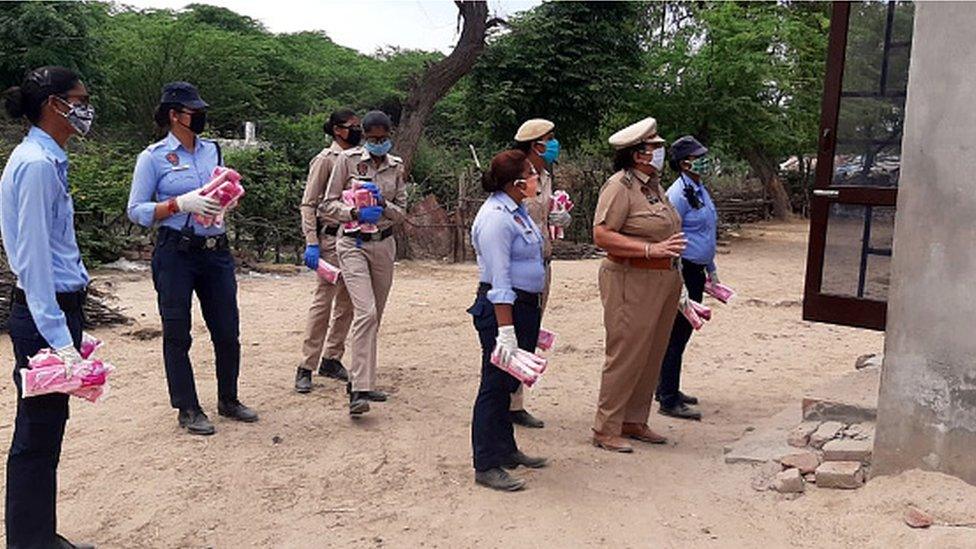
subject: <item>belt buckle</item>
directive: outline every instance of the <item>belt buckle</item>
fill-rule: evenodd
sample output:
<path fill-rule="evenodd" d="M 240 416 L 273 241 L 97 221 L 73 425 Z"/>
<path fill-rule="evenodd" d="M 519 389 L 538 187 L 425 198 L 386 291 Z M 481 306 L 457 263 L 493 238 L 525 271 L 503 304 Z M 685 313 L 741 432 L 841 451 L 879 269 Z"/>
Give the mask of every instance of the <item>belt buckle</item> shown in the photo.
<path fill-rule="evenodd" d="M 212 250 L 216 248 L 217 243 L 217 239 L 214 237 L 207 237 L 204 243 L 204 247 L 209 250 Z"/>

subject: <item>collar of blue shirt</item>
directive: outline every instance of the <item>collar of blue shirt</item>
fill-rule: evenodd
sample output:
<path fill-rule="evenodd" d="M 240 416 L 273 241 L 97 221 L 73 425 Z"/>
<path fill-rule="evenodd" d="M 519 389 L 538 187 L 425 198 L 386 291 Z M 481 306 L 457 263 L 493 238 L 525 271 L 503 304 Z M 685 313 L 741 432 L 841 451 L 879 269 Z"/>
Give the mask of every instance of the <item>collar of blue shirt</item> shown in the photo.
<path fill-rule="evenodd" d="M 67 162 L 68 158 L 65 152 L 49 134 L 37 126 L 31 126 L 27 136 L 28 140 L 39 144 L 52 160 L 58 163 L 62 163 Z"/>
<path fill-rule="evenodd" d="M 175 150 L 179 148 L 183 148 L 181 141 L 171 132 L 167 134 L 165 142 L 168 150 Z M 199 151 L 202 145 L 201 139 L 198 135 L 195 140 L 195 151 L 186 151 L 193 154 Z"/>
<path fill-rule="evenodd" d="M 524 206 L 515 202 L 513 198 L 504 191 L 496 191 L 491 197 L 498 202 L 509 211 L 513 213 L 517 211 L 524 212 Z"/>

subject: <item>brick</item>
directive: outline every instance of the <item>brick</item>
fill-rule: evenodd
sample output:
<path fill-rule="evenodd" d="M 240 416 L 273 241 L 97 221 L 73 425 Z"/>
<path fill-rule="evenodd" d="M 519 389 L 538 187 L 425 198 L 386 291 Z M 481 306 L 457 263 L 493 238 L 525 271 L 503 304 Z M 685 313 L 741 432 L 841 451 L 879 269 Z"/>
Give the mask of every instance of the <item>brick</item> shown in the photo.
<path fill-rule="evenodd" d="M 873 440 L 875 431 L 874 423 L 857 423 L 849 426 L 843 433 L 844 438 L 848 438 L 858 440 Z"/>
<path fill-rule="evenodd" d="M 799 470 L 794 468 L 782 471 L 775 476 L 772 487 L 776 491 L 782 493 L 802 493 L 805 489 L 805 482 Z"/>
<path fill-rule="evenodd" d="M 819 488 L 853 489 L 861 487 L 864 482 L 864 473 L 860 462 L 855 462 L 825 461 L 816 469 L 816 483 Z"/>
<path fill-rule="evenodd" d="M 823 461 L 848 462 L 858 461 L 865 464 L 870 463 L 872 454 L 873 444 L 871 440 L 839 439 L 828 441 L 823 447 Z"/>
<path fill-rule="evenodd" d="M 816 448 L 821 448 L 825 443 L 838 437 L 845 428 L 845 425 L 836 421 L 827 421 L 820 425 L 816 431 L 810 436 L 810 445 Z"/>
<path fill-rule="evenodd" d="M 792 430 L 791 431 L 788 436 L 787 443 L 791 446 L 801 448 L 806 447 L 809 443 L 810 436 L 817 430 L 820 425 L 820 422 L 803 422 Z"/>
<path fill-rule="evenodd" d="M 794 468 L 798 469 L 801 474 L 806 474 L 814 472 L 821 463 L 821 458 L 816 452 L 810 451 L 804 451 L 783 456 L 780 460 L 781 465 L 786 469 Z"/>

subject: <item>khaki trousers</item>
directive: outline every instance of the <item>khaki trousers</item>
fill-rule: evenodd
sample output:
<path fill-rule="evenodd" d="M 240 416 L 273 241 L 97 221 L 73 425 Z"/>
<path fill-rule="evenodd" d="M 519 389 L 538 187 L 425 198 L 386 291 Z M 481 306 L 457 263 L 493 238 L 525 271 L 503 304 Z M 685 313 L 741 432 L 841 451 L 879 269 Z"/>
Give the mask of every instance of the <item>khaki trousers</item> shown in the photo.
<path fill-rule="evenodd" d="M 312 371 L 316 368 L 321 358 L 340 360 L 344 353 L 345 343 L 353 318 L 353 307 L 342 276 L 335 284 L 331 284 L 316 275 L 317 283 L 309 309 L 302 351 L 302 368 Z M 336 248 L 336 236 L 322 235 L 320 242 L 321 258 L 335 266 L 340 266 Z"/>
<path fill-rule="evenodd" d="M 341 236 L 337 245 L 340 267 L 353 306 L 352 335 L 352 358 L 349 370 L 352 391 L 369 391 L 374 389 L 377 365 L 378 331 L 385 305 L 392 286 L 396 246 L 395 238 L 391 236 L 381 241 L 362 242 L 361 247 L 357 247 L 355 238 Z"/>
<path fill-rule="evenodd" d="M 606 358 L 602 373 L 594 430 L 605 435 L 620 436 L 623 422 L 645 424 L 648 419 L 663 357 L 667 347 L 680 296 L 681 280 L 678 270 L 652 270 L 635 268 L 604 260 L 599 271 L 599 287 L 604 310 L 604 320 L 606 335 Z"/>
<path fill-rule="evenodd" d="M 540 318 L 544 315 L 549 295 L 552 276 L 551 262 L 546 264 L 546 277 L 544 289 L 540 296 Z M 510 405 L 510 411 L 517 411 L 524 410 L 524 385 L 520 384 L 514 393 L 512 393 Z"/>

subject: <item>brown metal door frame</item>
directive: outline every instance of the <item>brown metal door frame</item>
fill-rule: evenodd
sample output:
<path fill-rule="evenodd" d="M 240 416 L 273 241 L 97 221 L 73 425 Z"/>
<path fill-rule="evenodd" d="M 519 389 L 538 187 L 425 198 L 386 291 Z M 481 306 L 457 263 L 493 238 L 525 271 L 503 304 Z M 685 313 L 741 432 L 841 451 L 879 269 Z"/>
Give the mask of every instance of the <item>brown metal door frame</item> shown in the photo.
<path fill-rule="evenodd" d="M 803 307 L 803 319 L 881 330 L 885 330 L 887 302 L 850 297 L 821 294 L 828 220 L 832 203 L 857 204 L 869 206 L 895 206 L 897 188 L 869 189 L 858 187 L 831 186 L 834 173 L 834 159 L 837 141 L 837 129 L 841 100 L 851 4 L 847 2 L 833 2 L 832 10 L 818 149 L 817 168 L 810 209 L 811 219 Z"/>

